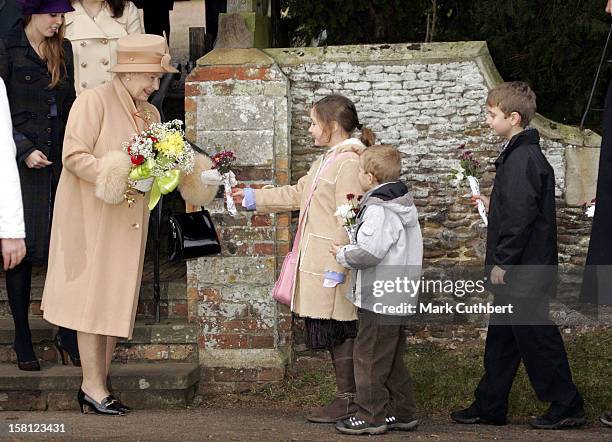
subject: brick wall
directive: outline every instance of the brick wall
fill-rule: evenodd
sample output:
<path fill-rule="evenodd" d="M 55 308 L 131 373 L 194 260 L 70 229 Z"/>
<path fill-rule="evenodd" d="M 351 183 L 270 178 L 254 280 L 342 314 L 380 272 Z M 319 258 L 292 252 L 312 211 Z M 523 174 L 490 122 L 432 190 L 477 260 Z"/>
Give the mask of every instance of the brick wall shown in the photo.
<path fill-rule="evenodd" d="M 490 191 L 500 141 L 485 124 L 485 98 L 489 88 L 501 81 L 483 42 L 446 43 L 251 50 L 216 50 L 202 58 L 186 84 L 186 117 L 189 136 L 207 149 L 231 148 L 241 160 L 237 175 L 242 185 L 255 185 L 295 183 L 306 171 L 318 153 L 308 133 L 311 103 L 331 93 L 343 93 L 355 102 L 362 123 L 373 130 L 381 142 L 396 144 L 402 153 L 402 171 L 415 196 L 424 237 L 426 265 L 433 270 L 459 266 L 482 266 L 485 230 L 465 195 L 469 190 L 448 185 L 450 169 L 458 165 L 457 146 L 464 144 L 489 165 L 480 185 L 484 194 Z M 207 350 L 274 348 L 286 354 L 291 345 L 290 318 L 287 310 L 270 301 L 269 293 L 279 264 L 290 247 L 290 215 L 245 215 L 235 220 L 223 214 L 218 200 L 214 208 L 224 245 L 223 257 L 202 259 L 188 267 L 189 317 L 202 324 L 200 349 Z M 560 125 L 538 116 L 532 124 L 541 131 L 543 150 L 555 170 L 559 228 L 560 257 L 566 282 L 579 281 L 577 274 L 584 261 L 591 224 L 578 205 L 593 198 L 600 138 L 595 134 Z M 257 379 L 251 372 L 246 378 Z"/>

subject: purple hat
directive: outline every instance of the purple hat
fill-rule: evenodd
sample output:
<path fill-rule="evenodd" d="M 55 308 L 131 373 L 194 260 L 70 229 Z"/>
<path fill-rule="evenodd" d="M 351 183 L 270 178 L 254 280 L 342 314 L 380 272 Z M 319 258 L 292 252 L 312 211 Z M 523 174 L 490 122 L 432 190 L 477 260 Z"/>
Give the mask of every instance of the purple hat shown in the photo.
<path fill-rule="evenodd" d="M 25 15 L 40 14 L 63 13 L 74 11 L 70 0 L 17 0 L 17 2 L 20 6 L 23 14 Z"/>

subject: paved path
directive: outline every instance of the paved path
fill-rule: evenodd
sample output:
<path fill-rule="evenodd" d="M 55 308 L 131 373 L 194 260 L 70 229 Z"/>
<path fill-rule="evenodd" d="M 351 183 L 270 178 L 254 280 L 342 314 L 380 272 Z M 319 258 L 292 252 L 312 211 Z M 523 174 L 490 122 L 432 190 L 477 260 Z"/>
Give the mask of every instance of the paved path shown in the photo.
<path fill-rule="evenodd" d="M 158 440 L 179 441 L 273 441 L 277 440 L 316 441 L 373 440 L 369 438 L 357 438 L 337 434 L 332 425 L 310 424 L 304 420 L 301 412 L 293 410 L 275 410 L 263 409 L 264 403 L 261 409 L 215 409 L 201 408 L 171 411 L 139 411 L 123 417 L 111 417 L 91 415 L 81 415 L 77 412 L 0 412 L 0 438 L 6 439 L 8 424 L 29 423 L 61 423 L 65 425 L 66 433 L 42 436 L 12 434 L 14 440 L 27 440 L 35 437 L 53 440 L 90 440 L 94 439 L 135 441 L 139 440 L 154 441 Z M 585 429 L 565 431 L 537 431 L 529 429 L 522 419 L 504 427 L 468 426 L 453 424 L 444 416 L 423 419 L 420 427 L 414 432 L 390 432 L 376 440 L 467 441 L 495 440 L 504 441 L 612 441 L 612 429 L 602 426 L 597 422 L 592 422 Z"/>

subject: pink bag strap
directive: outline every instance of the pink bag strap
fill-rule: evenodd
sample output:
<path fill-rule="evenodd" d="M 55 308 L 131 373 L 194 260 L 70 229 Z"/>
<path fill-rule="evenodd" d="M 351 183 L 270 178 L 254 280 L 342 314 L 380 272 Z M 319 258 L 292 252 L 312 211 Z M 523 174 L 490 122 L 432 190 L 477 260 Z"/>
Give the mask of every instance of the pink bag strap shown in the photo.
<path fill-rule="evenodd" d="M 344 157 L 350 156 L 349 155 L 354 152 L 342 152 L 344 153 L 334 154 L 329 158 L 326 161 L 320 170 L 314 181 L 311 186 L 310 192 L 307 199 L 294 240 L 292 250 L 293 253 L 296 253 L 298 249 L 302 231 L 302 226 L 308 214 L 309 209 L 311 201 L 321 176 L 327 168 L 337 161 Z"/>

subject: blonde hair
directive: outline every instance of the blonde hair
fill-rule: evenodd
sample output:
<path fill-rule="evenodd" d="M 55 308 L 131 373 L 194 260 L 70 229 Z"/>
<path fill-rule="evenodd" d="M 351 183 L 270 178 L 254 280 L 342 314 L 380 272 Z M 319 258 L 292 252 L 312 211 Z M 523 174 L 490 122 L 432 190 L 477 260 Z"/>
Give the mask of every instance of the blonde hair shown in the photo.
<path fill-rule="evenodd" d="M 361 166 L 366 173 L 371 173 L 380 184 L 399 180 L 401 172 L 401 158 L 400 153 L 396 147 L 391 145 L 374 145 L 365 149 L 361 154 L 360 158 Z"/>
<path fill-rule="evenodd" d="M 535 115 L 537 110 L 536 99 L 536 95 L 528 85 L 524 82 L 515 81 L 517 82 L 506 82 L 499 85 L 492 89 L 488 94 L 486 104 L 491 107 L 498 107 L 504 114 L 507 118 L 513 112 L 517 112 L 521 117 L 521 127 L 526 127 Z"/>

